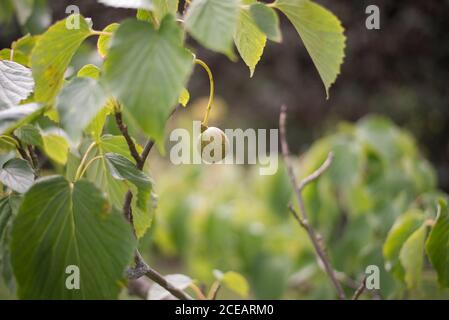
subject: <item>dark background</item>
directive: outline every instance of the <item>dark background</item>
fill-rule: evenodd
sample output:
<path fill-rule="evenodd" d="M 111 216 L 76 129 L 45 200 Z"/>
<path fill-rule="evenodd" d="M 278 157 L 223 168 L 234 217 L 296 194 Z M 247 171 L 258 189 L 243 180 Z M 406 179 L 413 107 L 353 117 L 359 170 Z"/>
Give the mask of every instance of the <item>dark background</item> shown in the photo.
<path fill-rule="evenodd" d="M 332 11 L 340 18 L 346 30 L 347 41 L 346 56 L 340 75 L 330 92 L 330 99 L 326 100 L 323 86 L 316 70 L 292 25 L 282 15 L 283 44 L 269 43 L 252 79 L 244 62 L 232 63 L 225 56 L 202 49 L 189 39 L 190 45 L 198 50 L 197 54 L 211 66 L 214 72 L 218 95 L 228 104 L 228 110 L 225 121 L 228 126 L 275 128 L 280 105 L 285 104 L 289 106 L 291 148 L 295 151 L 303 151 L 316 139 L 333 130 L 340 120 L 354 121 L 370 113 L 382 114 L 409 130 L 417 139 L 425 156 L 430 159 L 438 170 L 439 182 L 442 188 L 449 192 L 449 99 L 447 90 L 449 75 L 449 0 L 413 1 L 340 1 L 320 0 L 319 2 Z M 106 7 L 93 0 L 53 0 L 46 3 L 51 9 L 51 19 L 55 21 L 66 17 L 65 8 L 71 4 L 79 5 L 82 15 L 93 18 L 94 28 L 98 30 L 111 23 L 135 15 L 134 11 Z M 365 8 L 372 3 L 378 5 L 381 12 L 381 30 L 367 30 L 365 26 Z M 208 79 L 202 74 L 196 71 L 189 85 L 192 98 L 208 95 Z M 16 25 L 0 31 L 0 48 L 9 47 L 11 42 L 25 32 Z"/>

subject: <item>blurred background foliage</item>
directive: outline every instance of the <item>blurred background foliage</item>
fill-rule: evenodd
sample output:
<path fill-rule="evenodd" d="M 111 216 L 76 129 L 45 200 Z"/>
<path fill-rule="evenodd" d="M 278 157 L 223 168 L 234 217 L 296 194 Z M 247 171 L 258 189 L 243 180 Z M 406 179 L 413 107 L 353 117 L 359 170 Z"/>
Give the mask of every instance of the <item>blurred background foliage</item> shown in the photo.
<path fill-rule="evenodd" d="M 252 80 L 243 62 L 232 63 L 225 56 L 212 53 L 189 41 L 199 57 L 208 62 L 214 73 L 219 97 L 214 107 L 212 123 L 223 128 L 276 128 L 281 103 L 289 106 L 288 138 L 293 153 L 301 154 L 296 163 L 299 175 L 305 175 L 319 166 L 331 149 L 335 154 L 335 161 L 326 175 L 305 190 L 305 199 L 313 224 L 321 233 L 333 262 L 348 293 L 357 287 L 367 265 L 374 264 L 381 268 L 381 289 L 379 293 L 383 298 L 449 298 L 449 292 L 438 287 L 434 273 L 426 261 L 420 286 L 408 289 L 396 272 L 390 272 L 382 254 L 382 247 L 392 225 L 401 214 L 416 209 L 434 219 L 437 199 L 449 190 L 449 118 L 447 81 L 449 74 L 449 43 L 445 15 L 449 8 L 449 1 L 323 1 L 319 2 L 334 12 L 343 22 L 348 40 L 343 69 L 327 100 L 318 75 L 294 29 L 282 18 L 283 44 L 269 43 Z M 252 297 L 261 299 L 294 298 L 334 298 L 334 292 L 329 281 L 319 267 L 305 233 L 288 214 L 287 205 L 293 201 L 288 179 L 282 165 L 274 176 L 260 176 L 257 166 L 172 166 L 166 158 L 153 154 L 148 167 L 156 182 L 159 196 L 158 212 L 151 230 L 140 244 L 149 261 L 165 273 L 183 272 L 208 285 L 213 283 L 213 269 L 239 271 L 249 280 Z M 135 15 L 134 11 L 108 8 L 92 0 L 57 1 L 33 0 L 0 0 L 0 48 L 8 48 L 12 41 L 27 33 L 39 34 L 53 22 L 66 16 L 65 9 L 69 4 L 79 5 L 82 15 L 92 18 L 95 29 L 101 29 L 110 23 Z M 188 86 L 192 99 L 187 109 L 181 109 L 170 123 L 170 127 L 189 126 L 192 120 L 201 120 L 209 88 L 207 76 L 197 69 Z M 70 65 L 72 74 L 89 62 L 100 66 L 102 62 L 95 49 L 95 42 L 91 41 L 82 46 Z M 379 5 L 381 12 L 381 31 L 365 29 L 365 7 L 370 4 Z M 0 282 L 0 299 L 15 296 Z M 118 134 L 112 123 L 107 131 Z M 225 290 L 224 297 L 237 297 Z"/>

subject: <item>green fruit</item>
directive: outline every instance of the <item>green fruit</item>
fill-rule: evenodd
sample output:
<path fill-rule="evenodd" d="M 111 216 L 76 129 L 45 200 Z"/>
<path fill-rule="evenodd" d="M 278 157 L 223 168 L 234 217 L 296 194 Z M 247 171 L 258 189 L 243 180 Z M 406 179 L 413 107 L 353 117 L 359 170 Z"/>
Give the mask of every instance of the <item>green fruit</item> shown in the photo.
<path fill-rule="evenodd" d="M 230 148 L 228 139 L 222 130 L 218 128 L 214 127 L 209 127 L 200 134 L 198 144 L 198 148 L 200 151 L 201 157 L 204 162 L 211 164 L 219 162 L 225 158 Z"/>

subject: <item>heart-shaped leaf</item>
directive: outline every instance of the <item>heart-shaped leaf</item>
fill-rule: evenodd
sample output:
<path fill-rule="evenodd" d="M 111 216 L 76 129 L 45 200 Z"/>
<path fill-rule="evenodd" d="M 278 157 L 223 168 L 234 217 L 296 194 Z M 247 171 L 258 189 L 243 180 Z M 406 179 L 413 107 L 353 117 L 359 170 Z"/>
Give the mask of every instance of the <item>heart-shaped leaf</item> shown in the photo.
<path fill-rule="evenodd" d="M 136 244 L 129 225 L 120 213 L 108 211 L 109 206 L 101 191 L 88 181 L 82 180 L 72 184 L 59 175 L 40 180 L 26 193 L 13 226 L 11 247 L 12 263 L 18 286 L 18 296 L 23 299 L 112 299 L 117 297 L 121 289 L 123 276 L 126 267 L 131 261 Z M 78 270 L 79 289 L 68 286 L 70 270 Z"/>

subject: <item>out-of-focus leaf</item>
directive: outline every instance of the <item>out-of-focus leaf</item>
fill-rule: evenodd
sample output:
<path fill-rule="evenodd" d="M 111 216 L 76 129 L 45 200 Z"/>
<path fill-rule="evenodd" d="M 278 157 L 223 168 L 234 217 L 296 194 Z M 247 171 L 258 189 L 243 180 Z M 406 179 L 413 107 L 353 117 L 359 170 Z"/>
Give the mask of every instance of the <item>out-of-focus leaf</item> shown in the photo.
<path fill-rule="evenodd" d="M 309 54 L 319 73 L 325 87 L 327 97 L 329 97 L 329 89 L 335 81 L 340 72 L 340 68 L 344 58 L 344 51 L 346 38 L 343 34 L 344 30 L 339 19 L 329 11 L 320 5 L 308 0 L 277 0 L 274 5 L 282 11 L 293 24 L 300 36 Z"/>
<path fill-rule="evenodd" d="M 20 127 L 14 131 L 14 134 L 18 137 L 21 142 L 30 145 L 41 147 L 43 146 L 43 141 L 42 136 L 39 129 L 34 126 L 30 124 L 27 124 Z"/>
<path fill-rule="evenodd" d="M 266 44 L 266 36 L 259 28 L 253 18 L 250 14 L 249 10 L 241 9 L 239 15 L 234 35 L 234 41 L 240 55 L 250 70 L 250 75 L 252 78 L 257 64 L 261 58 Z"/>
<path fill-rule="evenodd" d="M 66 164 L 67 161 L 69 148 L 70 146 L 65 136 L 56 131 L 54 132 L 47 132 L 43 133 L 43 149 L 46 155 L 51 159 L 57 163 L 62 165 Z"/>
<path fill-rule="evenodd" d="M 237 22 L 239 9 L 240 0 L 229 0 L 225 1 L 219 0 L 194 0 L 190 5 L 185 18 L 185 24 L 186 28 L 192 36 L 204 46 L 212 50 L 225 54 L 232 59 L 234 59 L 234 55 L 232 47 L 232 41 Z"/>
<path fill-rule="evenodd" d="M 70 137 L 75 141 L 79 141 L 82 135 L 83 130 L 88 126 L 106 103 L 107 99 L 107 94 L 101 85 L 95 80 L 91 78 L 75 78 L 63 88 L 58 96 L 56 103 L 56 108 L 58 111 L 60 119 L 60 123 Z"/>
<path fill-rule="evenodd" d="M 106 34 L 103 34 L 99 36 L 97 43 L 97 50 L 101 57 L 105 58 L 107 55 L 111 38 L 111 36 Z M 103 32 L 109 33 L 113 33 L 117 30 L 120 25 L 119 23 L 113 23 L 104 28 Z"/>
<path fill-rule="evenodd" d="M 449 287 L 449 215 L 449 211 L 446 202 L 440 200 L 439 204 L 438 217 L 436 222 L 431 231 L 426 244 L 426 250 L 430 260 L 438 275 L 438 281 L 442 287 Z"/>
<path fill-rule="evenodd" d="M 383 253 L 386 263 L 386 270 L 392 270 L 395 275 L 402 279 L 404 275 L 404 270 L 399 260 L 401 250 L 404 244 L 415 231 L 423 224 L 424 216 L 421 211 L 414 210 L 406 213 L 399 217 L 391 229 L 383 246 Z"/>
<path fill-rule="evenodd" d="M 21 159 L 15 158 L 17 159 L 12 159 L 3 164 L 2 168 L 0 170 L 0 182 L 9 188 L 19 193 L 24 193 L 33 185 L 34 179 L 34 174 L 33 170 L 30 166 L 27 161 Z"/>
<path fill-rule="evenodd" d="M 32 77 L 31 70 L 15 62 L 3 60 L 0 60 L 0 109 L 9 108 L 15 106 L 30 95 L 34 87 L 34 81 Z"/>
<path fill-rule="evenodd" d="M 39 104 L 31 103 L 32 104 L 21 105 L 15 106 L 5 110 L 0 110 L 0 134 L 8 134 L 12 132 L 19 127 L 25 124 L 29 123 L 33 121 L 43 113 L 43 108 Z"/>
<path fill-rule="evenodd" d="M 11 255 L 9 246 L 10 242 L 12 225 L 19 206 L 20 205 L 21 197 L 13 194 L 9 196 L 0 199 L 0 277 L 3 278 L 5 284 L 13 291 L 14 284 L 14 278 L 12 270 L 11 261 L 10 255 Z"/>
<path fill-rule="evenodd" d="M 66 70 L 73 56 L 84 40 L 92 34 L 89 25 L 83 17 L 78 15 L 72 15 L 66 19 L 79 19 L 81 27 L 72 29 L 67 28 L 66 20 L 59 21 L 48 29 L 38 40 L 31 57 L 31 63 L 33 75 L 35 82 L 35 98 L 37 102 L 48 103 L 52 102 L 58 93 L 63 83 Z"/>
<path fill-rule="evenodd" d="M 182 31 L 171 16 L 166 16 L 157 31 L 150 25 L 142 21 L 129 20 L 122 23 L 112 40 L 108 58 L 105 64 L 105 80 L 114 94 L 123 104 L 123 110 L 130 125 L 135 124 L 158 143 L 158 147 L 163 151 L 163 143 L 165 123 L 182 90 L 185 86 L 193 66 L 193 57 L 189 51 L 183 47 L 184 36 Z"/>
<path fill-rule="evenodd" d="M 405 272 L 404 279 L 406 283 L 408 288 L 416 288 L 421 280 L 421 274 L 423 266 L 424 256 L 424 244 L 426 239 L 427 229 L 426 225 L 422 225 L 422 226 L 412 233 L 404 243 L 401 249 L 399 254 L 400 260 Z"/>
<path fill-rule="evenodd" d="M 250 12 L 255 22 L 261 31 L 264 32 L 268 39 L 277 42 L 282 42 L 282 35 L 280 29 L 279 23 L 279 19 L 277 13 L 271 8 L 262 3 L 256 3 L 250 5 Z"/>
<path fill-rule="evenodd" d="M 77 77 L 84 78 L 89 78 L 97 80 L 99 79 L 101 71 L 98 67 L 92 64 L 89 64 L 84 66 L 78 71 L 77 76 Z"/>
<path fill-rule="evenodd" d="M 233 291 L 239 295 L 243 297 L 247 297 L 249 293 L 249 285 L 246 279 L 242 275 L 238 273 L 233 271 L 229 271 L 224 273 L 218 270 L 214 270 L 214 275 L 224 286 Z"/>
<path fill-rule="evenodd" d="M 153 0 L 97 0 L 101 3 L 105 5 L 118 8 L 139 9 L 143 9 L 152 10 L 153 8 Z"/>

